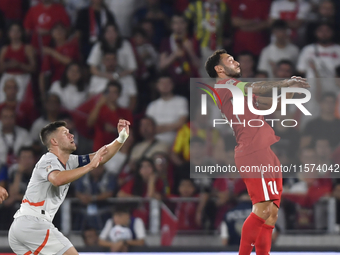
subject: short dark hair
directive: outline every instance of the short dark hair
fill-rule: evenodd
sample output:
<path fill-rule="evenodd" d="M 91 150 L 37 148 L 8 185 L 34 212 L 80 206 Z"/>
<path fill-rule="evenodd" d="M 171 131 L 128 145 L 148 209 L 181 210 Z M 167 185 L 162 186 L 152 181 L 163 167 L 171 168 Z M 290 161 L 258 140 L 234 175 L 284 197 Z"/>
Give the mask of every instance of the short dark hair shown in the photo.
<path fill-rule="evenodd" d="M 130 214 L 131 212 L 131 205 L 129 205 L 126 203 L 121 203 L 123 204 L 116 205 L 113 210 L 113 214 L 120 213 L 125 213 Z"/>
<path fill-rule="evenodd" d="M 48 139 L 50 135 L 54 132 L 60 127 L 66 127 L 66 122 L 64 121 L 56 121 L 47 125 L 41 130 L 40 135 L 41 142 L 47 147 L 49 147 L 49 143 Z"/>
<path fill-rule="evenodd" d="M 154 118 L 153 118 L 149 116 L 145 116 L 140 120 L 149 120 L 152 124 L 155 128 L 157 126 L 155 121 Z"/>
<path fill-rule="evenodd" d="M 28 152 L 26 151 L 31 152 L 32 152 L 33 156 L 34 155 L 34 151 L 32 147 L 30 146 L 23 146 L 19 149 L 18 156 L 20 156 L 22 152 Z"/>
<path fill-rule="evenodd" d="M 117 81 L 113 80 L 114 81 L 109 81 L 107 85 L 105 93 L 106 92 L 107 94 L 110 87 L 114 87 L 118 88 L 119 94 L 121 94 L 122 88 L 121 84 Z"/>
<path fill-rule="evenodd" d="M 288 29 L 288 25 L 286 21 L 282 20 L 275 20 L 272 24 L 271 29 L 274 30 L 284 30 Z"/>
<path fill-rule="evenodd" d="M 215 51 L 207 60 L 205 64 L 205 69 L 208 74 L 211 78 L 217 78 L 217 73 L 215 69 L 215 66 L 219 65 L 221 56 L 223 54 L 227 54 L 227 51 L 223 49 L 221 49 L 216 51 Z"/>
<path fill-rule="evenodd" d="M 292 62 L 289 60 L 279 60 L 281 61 L 277 62 L 276 66 L 278 67 L 282 65 L 289 65 L 292 69 L 294 72 L 294 66 L 293 62 Z"/>

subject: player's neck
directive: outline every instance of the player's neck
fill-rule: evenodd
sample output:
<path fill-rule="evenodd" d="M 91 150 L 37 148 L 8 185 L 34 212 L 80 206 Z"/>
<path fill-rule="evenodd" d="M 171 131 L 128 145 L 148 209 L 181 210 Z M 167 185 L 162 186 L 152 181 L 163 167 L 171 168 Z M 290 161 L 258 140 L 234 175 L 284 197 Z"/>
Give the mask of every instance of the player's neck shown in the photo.
<path fill-rule="evenodd" d="M 222 73 L 223 74 L 218 74 L 220 75 L 216 78 L 217 82 L 225 79 L 231 78 L 232 77 L 228 77 L 226 74 Z"/>
<path fill-rule="evenodd" d="M 69 158 L 70 154 L 69 152 L 65 152 L 59 149 L 60 148 L 55 148 L 53 147 L 49 149 L 49 152 L 54 154 L 55 155 L 56 155 L 60 162 L 64 164 L 65 166 Z"/>

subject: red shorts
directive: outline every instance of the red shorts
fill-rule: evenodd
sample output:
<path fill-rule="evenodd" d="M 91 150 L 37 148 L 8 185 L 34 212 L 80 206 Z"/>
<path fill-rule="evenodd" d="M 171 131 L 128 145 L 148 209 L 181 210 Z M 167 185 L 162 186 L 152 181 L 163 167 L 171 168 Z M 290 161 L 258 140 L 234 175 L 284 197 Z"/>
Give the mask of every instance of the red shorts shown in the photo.
<path fill-rule="evenodd" d="M 250 196 L 252 204 L 265 201 L 273 201 L 276 206 L 279 207 L 281 198 L 282 190 L 282 176 L 281 165 L 277 157 L 272 150 L 268 146 L 268 148 L 260 150 L 250 154 L 243 156 L 235 158 L 236 166 L 242 178 L 246 185 L 248 193 Z"/>

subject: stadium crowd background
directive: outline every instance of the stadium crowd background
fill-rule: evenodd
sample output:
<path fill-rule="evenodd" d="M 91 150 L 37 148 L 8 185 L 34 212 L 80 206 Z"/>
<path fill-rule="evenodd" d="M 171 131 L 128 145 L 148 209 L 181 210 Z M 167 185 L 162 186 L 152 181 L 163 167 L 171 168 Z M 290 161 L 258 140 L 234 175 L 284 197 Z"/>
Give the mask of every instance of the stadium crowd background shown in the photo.
<path fill-rule="evenodd" d="M 8 230 L 14 213 L 18 209 L 37 159 L 46 152 L 39 139 L 39 132 L 47 123 L 58 120 L 66 121 L 70 132 L 74 134 L 78 149 L 75 153 L 84 154 L 94 151 L 117 137 L 116 125 L 120 117 L 129 120 L 133 126 L 130 137 L 119 152 L 111 161 L 72 184 L 68 197 L 77 197 L 80 201 L 74 205 L 73 230 L 85 231 L 84 237 L 100 233 L 104 240 L 109 234 L 111 212 L 104 213 L 99 221 L 94 215 L 102 209 L 111 207 L 105 200 L 111 197 L 145 197 L 165 200 L 174 197 L 196 198 L 195 202 L 182 202 L 169 205 L 179 220 L 178 229 L 190 231 L 218 230 L 225 214 L 236 209 L 247 210 L 251 207 L 242 180 L 230 178 L 193 180 L 189 175 L 191 166 L 210 160 L 223 165 L 234 165 L 233 152 L 235 141 L 231 134 L 226 135 L 206 127 L 204 120 L 199 118 L 193 123 L 189 122 L 189 93 L 190 77 L 205 77 L 204 62 L 215 49 L 224 48 L 241 63 L 242 78 L 288 78 L 296 74 L 309 78 L 322 78 L 312 80 L 311 89 L 313 99 L 309 106 L 314 117 L 307 119 L 295 112 L 289 113 L 300 121 L 297 128 L 284 128 L 280 125 L 273 126 L 281 140 L 273 148 L 283 164 L 340 164 L 340 84 L 336 78 L 340 78 L 340 2 L 327 0 L 239 0 L 144 0 L 0 0 L 0 15 L 0 185 L 8 188 L 10 196 L 0 208 L 0 230 Z M 334 197 L 340 202 L 340 182 L 330 178 L 319 178 L 298 174 L 293 178 L 285 179 L 282 206 L 284 224 L 276 229 L 322 229 L 313 217 L 315 204 L 323 197 Z M 132 210 L 132 214 L 138 218 L 136 235 L 143 236 L 144 227 L 148 229 L 149 210 L 147 204 Z M 60 226 L 60 213 L 55 218 L 55 226 Z M 126 208 L 115 209 L 117 214 L 126 212 Z M 224 226 L 224 240 L 230 229 Z M 340 223 L 340 213 L 337 213 L 337 223 Z M 229 239 L 229 244 L 238 241 Z M 190 159 L 189 142 L 192 150 Z"/>

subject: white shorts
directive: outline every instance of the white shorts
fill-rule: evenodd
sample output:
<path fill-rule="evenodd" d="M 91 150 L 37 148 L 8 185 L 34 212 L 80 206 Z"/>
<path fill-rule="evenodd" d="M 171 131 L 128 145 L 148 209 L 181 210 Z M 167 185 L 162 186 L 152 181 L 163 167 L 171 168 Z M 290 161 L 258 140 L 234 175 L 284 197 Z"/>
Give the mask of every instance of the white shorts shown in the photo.
<path fill-rule="evenodd" d="M 64 254 L 67 250 L 73 246 L 69 240 L 50 222 L 44 219 L 28 215 L 24 215 L 14 219 L 9 231 L 9 243 L 11 248 L 16 254 L 21 255 L 35 254 L 48 255 L 60 255 Z"/>

